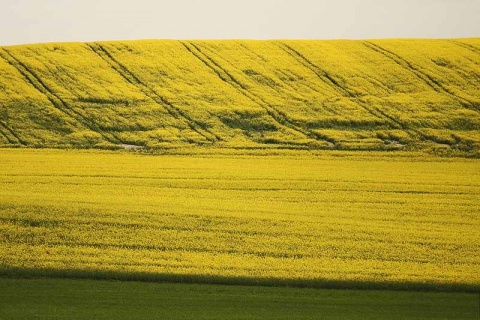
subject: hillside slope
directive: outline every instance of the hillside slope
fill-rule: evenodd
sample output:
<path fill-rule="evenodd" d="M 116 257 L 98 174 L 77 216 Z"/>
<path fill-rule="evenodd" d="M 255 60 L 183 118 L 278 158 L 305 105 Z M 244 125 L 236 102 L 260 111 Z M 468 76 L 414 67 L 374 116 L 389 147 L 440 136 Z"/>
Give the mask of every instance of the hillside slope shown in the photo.
<path fill-rule="evenodd" d="M 480 38 L 472 39 L 427 40 L 323 41 L 142 41 L 83 43 L 61 43 L 0 47 L 0 146 L 108 148 L 125 144 L 155 148 L 168 148 L 192 145 L 213 145 L 217 147 L 252 148 L 272 147 L 367 150 L 390 149 L 418 149 L 450 152 L 456 150 L 473 154 L 480 153 Z"/>

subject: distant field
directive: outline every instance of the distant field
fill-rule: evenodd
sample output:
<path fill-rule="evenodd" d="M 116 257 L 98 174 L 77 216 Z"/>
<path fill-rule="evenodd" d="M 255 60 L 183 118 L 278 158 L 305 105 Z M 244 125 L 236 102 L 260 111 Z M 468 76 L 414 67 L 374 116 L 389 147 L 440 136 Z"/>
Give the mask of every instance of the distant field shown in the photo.
<path fill-rule="evenodd" d="M 0 274 L 7 276 L 47 276 L 161 281 L 345 288 L 378 288 L 480 291 L 480 161 L 465 159 L 441 159 L 413 153 L 321 152 L 316 155 L 306 152 L 289 152 L 279 155 L 238 155 L 206 154 L 150 156 L 121 152 L 4 149 L 0 153 Z"/>
<path fill-rule="evenodd" d="M 297 288 L 273 288 L 230 286 L 98 281 L 59 279 L 8 279 L 0 278 L 0 318 L 5 319 L 193 319 L 322 319 L 326 320 L 355 319 L 394 319 L 477 320 L 479 315 L 479 294 L 375 291 L 301 289 Z"/>
<path fill-rule="evenodd" d="M 161 150 L 189 146 L 213 146 L 221 148 L 265 148 L 365 150 L 424 150 L 435 154 L 480 157 L 480 38 L 467 39 L 423 40 L 323 41 L 127 41 L 88 43 L 57 43 L 4 47 L 0 47 L 0 146 L 19 146 L 65 148 L 121 148 L 142 147 Z"/>

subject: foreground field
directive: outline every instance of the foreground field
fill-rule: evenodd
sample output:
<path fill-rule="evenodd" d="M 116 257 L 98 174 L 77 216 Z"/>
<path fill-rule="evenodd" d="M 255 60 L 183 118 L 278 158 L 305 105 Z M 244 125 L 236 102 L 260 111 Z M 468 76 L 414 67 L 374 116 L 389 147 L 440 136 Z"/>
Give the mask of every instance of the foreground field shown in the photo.
<path fill-rule="evenodd" d="M 181 146 L 211 145 L 225 147 L 372 150 L 406 149 L 480 157 L 480 37 L 475 39 L 339 41 L 129 41 L 86 43 L 61 43 L 0 47 L 0 146 L 103 148 L 122 148 L 126 144 L 153 149 L 175 148 Z"/>
<path fill-rule="evenodd" d="M 420 154 L 355 153 L 331 152 L 317 154 L 293 152 L 276 156 L 184 155 L 154 156 L 107 152 L 3 149 L 0 155 L 0 275 L 32 275 L 186 282 L 306 286 L 342 288 L 380 288 L 478 291 L 480 287 L 480 164 L 478 160 L 433 158 Z"/>
<path fill-rule="evenodd" d="M 0 279 L 0 314 L 2 319 L 168 319 L 333 319 L 400 319 L 471 320 L 478 319 L 479 313 L 478 294 L 374 291 L 302 289 L 294 288 L 273 288 L 230 286 L 98 281 L 59 279 Z"/>

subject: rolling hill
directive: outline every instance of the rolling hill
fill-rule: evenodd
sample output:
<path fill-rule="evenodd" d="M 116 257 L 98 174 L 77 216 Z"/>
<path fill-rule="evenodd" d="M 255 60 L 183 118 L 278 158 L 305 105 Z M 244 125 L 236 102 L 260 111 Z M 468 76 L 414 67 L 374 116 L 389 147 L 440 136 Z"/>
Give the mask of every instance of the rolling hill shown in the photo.
<path fill-rule="evenodd" d="M 56 43 L 0 47 L 0 298 L 0 314 L 11 317 L 109 318 L 134 309 L 138 318 L 165 313 L 174 318 L 232 318 L 265 319 L 264 313 L 277 318 L 327 318 L 470 319 L 479 314 L 478 297 L 480 290 L 480 159 L 480 143 L 480 38 L 433 40 L 305 41 L 197 41 L 153 40 L 82 43 Z M 123 149 L 144 151 L 118 152 Z"/>
<path fill-rule="evenodd" d="M 197 145 L 224 148 L 278 148 L 368 150 L 424 150 L 436 153 L 454 153 L 478 156 L 480 151 L 480 38 L 467 39 L 427 40 L 321 41 L 163 41 L 158 40 L 82 43 L 56 43 L 0 47 L 0 146 L 14 146 L 68 148 L 176 148 Z"/>

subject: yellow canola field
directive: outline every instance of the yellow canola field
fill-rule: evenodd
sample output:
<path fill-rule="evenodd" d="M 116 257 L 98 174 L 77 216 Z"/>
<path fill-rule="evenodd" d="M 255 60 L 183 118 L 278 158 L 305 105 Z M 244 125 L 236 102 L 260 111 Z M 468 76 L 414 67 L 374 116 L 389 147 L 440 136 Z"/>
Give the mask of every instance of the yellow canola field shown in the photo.
<path fill-rule="evenodd" d="M 0 275 L 35 275 L 191 282 L 313 286 L 318 287 L 397 288 L 479 291 L 480 284 L 480 164 L 477 160 L 436 158 L 414 153 L 397 157 L 389 153 L 343 152 L 302 153 L 291 152 L 275 155 L 254 155 L 202 154 L 157 156 L 101 151 L 5 150 L 0 153 Z"/>
<path fill-rule="evenodd" d="M 58 43 L 0 47 L 0 145 L 63 148 L 117 148 L 124 143 L 154 149 L 161 149 L 203 145 L 218 148 L 265 148 L 365 150 L 424 150 L 439 154 L 460 154 L 478 157 L 480 141 L 480 39 L 336 41 L 161 41 L 157 40 L 84 43 Z"/>

